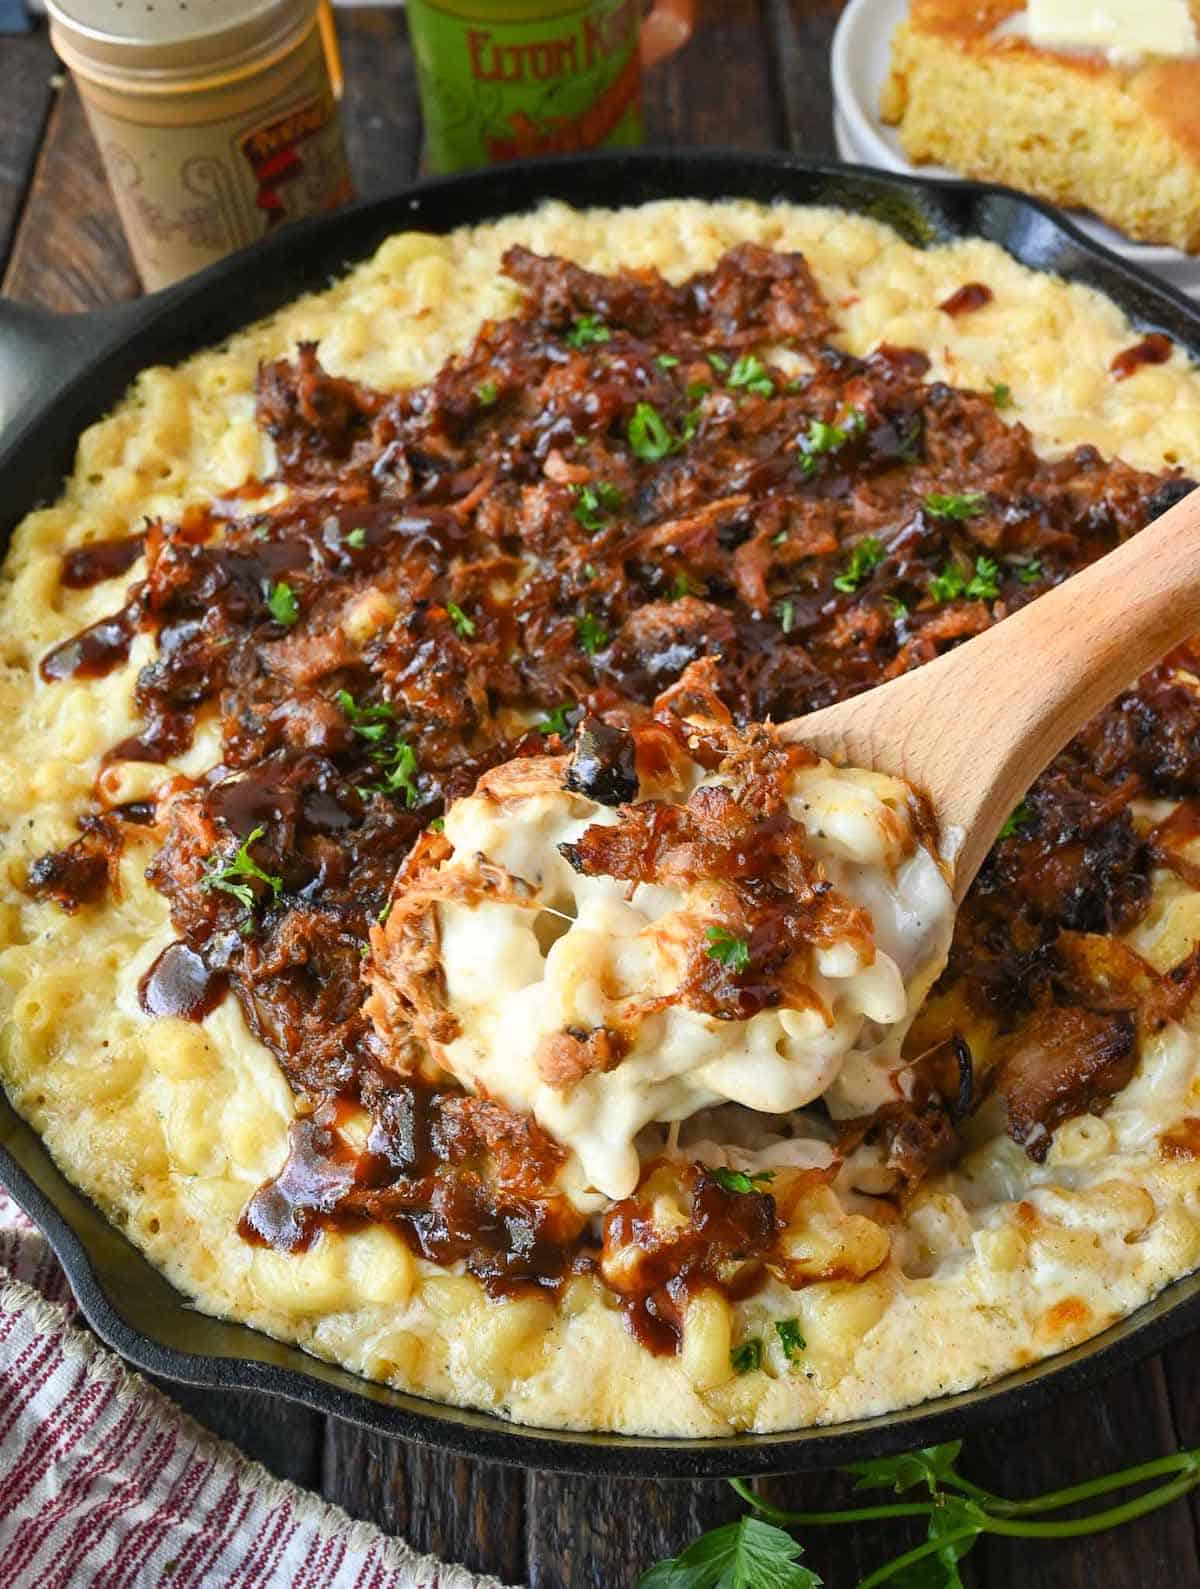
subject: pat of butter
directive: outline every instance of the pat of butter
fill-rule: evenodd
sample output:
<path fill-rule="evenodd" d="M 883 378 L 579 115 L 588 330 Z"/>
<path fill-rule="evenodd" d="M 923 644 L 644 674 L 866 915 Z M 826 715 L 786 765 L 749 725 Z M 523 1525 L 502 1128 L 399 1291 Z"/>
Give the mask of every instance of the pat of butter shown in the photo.
<path fill-rule="evenodd" d="M 1200 43 L 1188 0 L 1029 0 L 1026 16 L 1028 37 L 1035 46 L 1047 49 L 1104 53 L 1112 64 L 1133 63 L 1146 56 L 1185 57 L 1200 54 Z"/>

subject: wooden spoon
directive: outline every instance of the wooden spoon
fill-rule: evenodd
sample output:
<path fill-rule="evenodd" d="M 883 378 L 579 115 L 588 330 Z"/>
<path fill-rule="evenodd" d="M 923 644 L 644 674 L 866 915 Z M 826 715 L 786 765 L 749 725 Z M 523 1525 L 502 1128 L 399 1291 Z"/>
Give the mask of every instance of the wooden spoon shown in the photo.
<path fill-rule="evenodd" d="M 945 854 L 954 860 L 954 900 L 962 899 L 1004 823 L 1037 776 L 1087 721 L 1173 647 L 1200 631 L 1200 490 L 1195 490 L 1127 542 L 984 633 L 922 667 L 846 701 L 781 725 L 781 734 L 840 764 L 870 768 L 900 777 L 927 794 L 938 817 Z"/>

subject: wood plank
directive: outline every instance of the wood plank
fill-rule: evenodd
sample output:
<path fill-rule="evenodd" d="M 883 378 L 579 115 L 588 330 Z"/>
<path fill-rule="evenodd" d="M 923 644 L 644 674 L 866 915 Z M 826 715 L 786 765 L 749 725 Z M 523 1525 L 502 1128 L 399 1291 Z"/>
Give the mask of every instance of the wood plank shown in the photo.
<path fill-rule="evenodd" d="M 59 68 L 44 27 L 25 36 L 8 36 L 0 47 L 0 274 L 6 263 L 33 175 L 35 161 L 55 92 L 52 81 Z"/>
<path fill-rule="evenodd" d="M 719 1482 L 658 1484 L 530 1473 L 527 1507 L 528 1568 L 530 1589 L 611 1589 L 636 1583 L 639 1575 L 657 1560 L 678 1553 L 699 1534 L 741 1514 L 744 1505 L 727 1485 Z"/>
<path fill-rule="evenodd" d="M 780 108 L 783 124 L 783 141 L 794 153 L 811 158 L 834 157 L 836 152 L 833 128 L 833 95 L 829 64 L 833 33 L 845 0 L 766 0 L 767 22 L 771 43 L 770 56 L 774 77 L 772 88 Z"/>
<path fill-rule="evenodd" d="M 90 309 L 137 296 L 141 289 L 76 87 L 69 80 L 52 106 L 28 198 L 17 232 L 2 289 L 11 297 L 62 311 Z"/>
<path fill-rule="evenodd" d="M 229 1441 L 276 1476 L 312 1490 L 320 1485 L 325 1418 L 319 1414 L 278 1398 L 273 1398 L 251 1391 L 214 1391 L 205 1387 L 184 1386 L 154 1378 L 153 1383 L 189 1415 L 219 1438 Z"/>
<path fill-rule="evenodd" d="M 393 191 L 412 180 L 417 170 L 421 144 L 421 123 L 413 57 L 403 12 L 392 9 L 365 8 L 337 12 L 337 25 L 346 83 L 341 109 L 349 158 L 359 195 L 365 197 Z"/>
<path fill-rule="evenodd" d="M 487 1570 L 506 1582 L 520 1583 L 525 1578 L 525 1475 L 518 1470 L 453 1458 L 420 1446 L 406 1444 L 330 1419 L 326 1426 L 320 1493 L 356 1518 L 372 1521 L 389 1534 L 402 1536 L 416 1548 L 475 1570 Z"/>
<path fill-rule="evenodd" d="M 643 88 L 648 141 L 655 143 L 765 149 L 777 146 L 783 137 L 783 124 L 772 97 L 768 37 L 761 0 L 697 0 L 697 32 L 686 48 L 647 76 Z"/>
<path fill-rule="evenodd" d="M 1175 1450 L 1177 1442 L 1162 1357 L 1122 1374 L 1093 1391 L 1061 1400 L 1039 1415 L 1006 1423 L 990 1438 L 985 1433 L 969 1441 L 965 1472 L 988 1489 L 1011 1498 L 1022 1498 L 1089 1479 Z M 1047 1545 L 1033 1545 L 1018 1539 L 988 1538 L 977 1547 L 985 1589 L 1007 1589 L 1019 1582 L 1022 1589 L 1143 1589 L 1151 1585 L 1192 1585 L 1200 1582 L 1200 1565 L 1191 1515 L 1186 1504 L 1178 1504 L 1107 1534 Z"/>

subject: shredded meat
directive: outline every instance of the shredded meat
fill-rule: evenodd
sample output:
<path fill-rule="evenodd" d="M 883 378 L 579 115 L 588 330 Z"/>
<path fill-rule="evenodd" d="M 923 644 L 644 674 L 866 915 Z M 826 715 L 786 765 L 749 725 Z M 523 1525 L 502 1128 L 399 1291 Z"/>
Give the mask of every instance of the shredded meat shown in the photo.
<path fill-rule="evenodd" d="M 1029 1023 L 1004 1042 L 992 1073 L 992 1085 L 1006 1100 L 1009 1133 L 1038 1163 L 1046 1158 L 1054 1128 L 1064 1119 L 1086 1112 L 1097 1112 L 1130 1081 L 1136 1065 L 1135 1022 L 1127 1012 L 1106 1014 L 1081 1008 L 1055 1008 L 1037 1012 Z"/>

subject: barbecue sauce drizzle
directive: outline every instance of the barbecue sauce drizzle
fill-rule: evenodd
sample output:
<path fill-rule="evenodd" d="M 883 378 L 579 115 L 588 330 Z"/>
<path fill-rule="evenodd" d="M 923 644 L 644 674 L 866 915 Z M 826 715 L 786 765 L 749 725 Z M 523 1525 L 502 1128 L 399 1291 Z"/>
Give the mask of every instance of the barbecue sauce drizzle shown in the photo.
<path fill-rule="evenodd" d="M 246 1240 L 297 1251 L 326 1227 L 384 1220 L 422 1257 L 464 1264 L 496 1296 L 531 1287 L 554 1293 L 574 1273 L 598 1273 L 601 1243 L 554 1185 L 564 1155 L 533 1122 L 483 1100 L 380 1070 L 362 1011 L 362 949 L 403 859 L 427 823 L 492 764 L 568 741 L 584 710 L 634 721 L 694 662 L 712 657 L 722 697 L 738 721 L 799 715 L 931 659 L 1134 533 L 1192 485 L 1177 474 L 1143 475 L 1084 446 L 1057 464 L 1037 460 L 1024 427 L 999 420 L 990 397 L 927 383 L 924 354 L 885 347 L 863 361 L 829 346 L 830 314 L 801 257 L 742 245 L 707 275 L 675 288 L 650 275 L 606 278 L 514 248 L 504 266 L 527 290 L 522 314 L 485 330 L 425 389 L 386 395 L 326 374 L 310 345 L 260 373 L 257 420 L 275 442 L 280 472 L 145 534 L 68 553 L 61 582 L 75 590 L 127 572 L 144 547 L 148 568 L 119 611 L 51 650 L 40 665 L 44 681 L 99 677 L 125 663 L 139 630 L 157 647 L 134 689 L 145 726 L 106 758 L 165 761 L 189 748 L 200 711 L 221 710 L 223 763 L 176 796 L 147 875 L 170 899 L 177 938 L 141 979 L 146 1011 L 199 1021 L 230 988 L 300 1100 L 286 1165 L 246 1206 L 239 1228 Z M 997 846 L 962 910 L 945 983 L 1013 1028 L 1034 1006 L 1085 1004 L 1090 994 L 1058 947 L 1064 935 L 1124 930 L 1144 911 L 1155 850 L 1133 831 L 1127 805 L 1138 792 L 1200 797 L 1200 703 L 1167 662 L 1089 727 L 1031 791 L 1023 822 Z M 762 1284 L 780 1222 L 769 1192 L 732 1193 L 697 1165 L 683 1174 L 691 1205 L 688 1227 L 663 1246 L 637 1194 L 607 1211 L 606 1241 L 644 1243 L 644 1259 L 619 1297 L 631 1328 L 650 1351 L 675 1351 L 686 1297 L 742 1264 L 731 1294 Z M 29 887 L 73 909 L 95 897 L 116 839 L 86 826 L 81 840 L 32 867 Z M 936 576 L 994 559 L 997 598 L 940 597 Z M 813 372 L 796 380 L 742 356 L 778 342 L 812 357 Z M 941 1154 L 959 1116 L 931 1085 L 920 1107 Z M 378 630 L 356 648 L 339 639 L 339 615 L 383 603 Z M 244 842 L 261 870 L 238 896 L 214 881 Z M 928 494 L 975 490 L 984 506 L 963 520 L 929 511 Z M 372 1118 L 366 1151 L 355 1154 L 338 1127 L 351 1107 Z M 1114 361 L 1115 376 L 1169 355 L 1152 336 Z M 950 315 L 980 308 L 991 292 L 970 282 L 941 305 Z M 633 444 L 646 404 L 665 426 L 665 448 Z M 895 1114 L 877 1126 L 914 1155 L 912 1123 Z M 546 712 L 542 732 L 513 727 L 512 710 Z M 879 550 L 862 573 L 851 554 L 867 536 Z M 417 769 L 389 785 L 405 743 Z M 159 813 L 132 807 L 118 815 L 143 827 Z"/>

